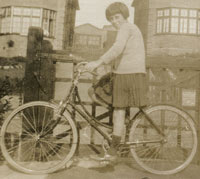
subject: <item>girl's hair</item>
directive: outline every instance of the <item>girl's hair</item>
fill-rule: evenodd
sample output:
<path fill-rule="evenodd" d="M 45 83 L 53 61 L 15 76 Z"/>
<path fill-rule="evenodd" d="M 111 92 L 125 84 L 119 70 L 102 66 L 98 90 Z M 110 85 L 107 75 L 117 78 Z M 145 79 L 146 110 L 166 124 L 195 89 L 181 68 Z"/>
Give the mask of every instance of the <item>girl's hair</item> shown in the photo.
<path fill-rule="evenodd" d="M 105 12 L 106 16 L 106 18 L 109 22 L 110 21 L 110 17 L 114 15 L 119 13 L 122 14 L 122 15 L 126 20 L 129 16 L 129 10 L 127 6 L 123 3 L 119 2 L 115 2 L 115 3 L 110 4 L 107 8 Z"/>

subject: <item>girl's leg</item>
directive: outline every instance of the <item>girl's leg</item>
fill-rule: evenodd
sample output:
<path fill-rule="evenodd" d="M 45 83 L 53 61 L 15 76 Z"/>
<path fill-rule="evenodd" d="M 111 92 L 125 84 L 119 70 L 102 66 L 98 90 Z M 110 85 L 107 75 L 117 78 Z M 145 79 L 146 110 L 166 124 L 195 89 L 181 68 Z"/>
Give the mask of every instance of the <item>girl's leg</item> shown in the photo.
<path fill-rule="evenodd" d="M 113 130 L 113 135 L 118 136 L 122 136 L 124 128 L 125 114 L 125 108 L 116 108 L 115 110 L 114 108 L 113 117 L 113 125 L 114 123 Z"/>
<path fill-rule="evenodd" d="M 125 114 L 125 109 L 123 108 L 116 108 L 115 110 L 114 108 L 113 117 L 113 130 L 112 141 L 109 151 L 108 149 L 108 154 L 112 155 L 116 155 L 117 153 L 123 132 L 124 128 Z"/>
<path fill-rule="evenodd" d="M 104 160 L 108 160 L 114 162 L 116 161 L 117 157 L 117 150 L 118 150 L 121 139 L 123 132 L 124 128 L 125 114 L 125 109 L 121 108 L 115 108 L 113 114 L 113 132 L 111 145 L 107 152 L 107 154 L 100 155 L 96 156 L 97 155 L 91 155 L 91 158 L 95 160 L 103 161 Z"/>

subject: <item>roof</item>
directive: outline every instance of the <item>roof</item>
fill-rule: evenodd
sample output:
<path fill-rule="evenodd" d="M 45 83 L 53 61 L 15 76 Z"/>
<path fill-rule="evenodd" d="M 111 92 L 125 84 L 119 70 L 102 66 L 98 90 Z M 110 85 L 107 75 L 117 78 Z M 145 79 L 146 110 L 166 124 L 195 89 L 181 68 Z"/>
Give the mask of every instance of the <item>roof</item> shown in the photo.
<path fill-rule="evenodd" d="M 103 28 L 105 30 L 112 31 L 116 31 L 116 29 L 111 25 L 104 25 Z"/>
<path fill-rule="evenodd" d="M 82 24 L 75 27 L 76 28 L 78 28 L 84 26 L 91 26 L 91 27 L 96 29 L 102 31 L 102 29 L 95 26 L 89 23 L 84 23 L 86 24 Z"/>

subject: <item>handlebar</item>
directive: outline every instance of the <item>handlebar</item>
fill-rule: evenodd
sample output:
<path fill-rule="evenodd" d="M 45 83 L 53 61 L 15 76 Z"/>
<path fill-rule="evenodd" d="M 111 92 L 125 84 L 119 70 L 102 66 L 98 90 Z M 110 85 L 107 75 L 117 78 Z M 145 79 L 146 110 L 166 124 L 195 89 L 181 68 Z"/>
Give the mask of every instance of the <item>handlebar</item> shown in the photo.
<path fill-rule="evenodd" d="M 83 61 L 85 62 L 79 62 L 76 66 L 77 69 L 81 68 L 82 67 L 83 67 L 89 63 L 87 62 Z"/>
<path fill-rule="evenodd" d="M 70 54 L 70 57 L 77 61 L 79 61 L 79 64 L 78 62 L 74 70 L 74 71 L 79 73 L 80 75 L 84 73 L 89 73 L 95 76 L 99 76 L 98 75 L 96 72 L 87 70 L 85 69 L 85 65 L 89 64 L 87 63 L 89 62 L 85 61 L 85 59 L 79 56 L 72 54 Z"/>
<path fill-rule="evenodd" d="M 99 76 L 98 75 L 96 72 L 87 70 L 86 68 L 85 70 L 85 65 L 89 64 L 88 63 L 88 62 L 83 61 L 85 62 L 80 62 L 76 65 L 75 70 L 75 72 L 77 72 L 81 74 L 85 73 L 89 73 L 95 76 Z"/>

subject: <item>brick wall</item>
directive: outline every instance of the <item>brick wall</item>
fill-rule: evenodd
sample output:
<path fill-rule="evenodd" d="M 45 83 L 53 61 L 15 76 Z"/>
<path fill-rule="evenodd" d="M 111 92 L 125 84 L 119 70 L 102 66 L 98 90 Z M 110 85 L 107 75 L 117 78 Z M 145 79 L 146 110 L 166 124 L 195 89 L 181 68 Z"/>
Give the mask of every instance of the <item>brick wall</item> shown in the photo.
<path fill-rule="evenodd" d="M 61 0 L 57 1 L 57 6 L 59 7 L 56 7 L 60 10 L 57 11 L 56 28 L 56 35 L 55 39 L 56 38 L 53 42 L 53 46 L 55 50 L 59 50 L 63 49 L 63 44 L 64 28 L 63 30 L 64 22 L 65 12 L 66 0 Z"/>
<path fill-rule="evenodd" d="M 21 56 L 26 56 L 27 39 L 27 37 L 26 36 L 12 35 L 4 35 L 0 36 L 0 56 L 8 57 Z M 13 47 L 9 47 L 7 43 L 11 40 L 15 42 L 14 43 Z"/>
<path fill-rule="evenodd" d="M 146 48 L 148 33 L 148 10 L 149 4 L 148 0 L 140 0 L 136 5 L 137 8 L 135 8 L 134 23 L 138 26 L 142 33 L 144 39 L 145 45 Z"/>

